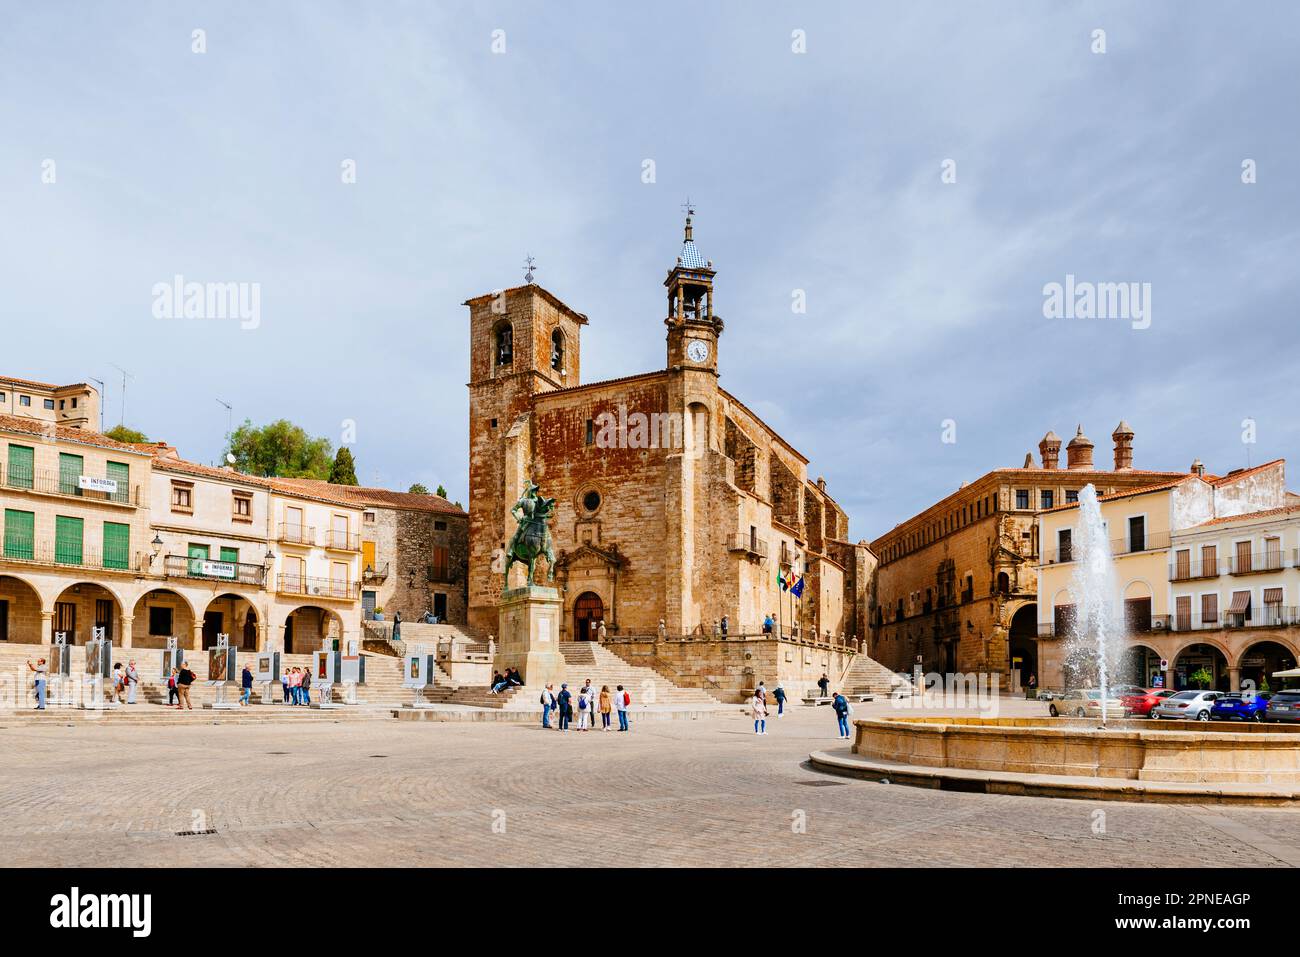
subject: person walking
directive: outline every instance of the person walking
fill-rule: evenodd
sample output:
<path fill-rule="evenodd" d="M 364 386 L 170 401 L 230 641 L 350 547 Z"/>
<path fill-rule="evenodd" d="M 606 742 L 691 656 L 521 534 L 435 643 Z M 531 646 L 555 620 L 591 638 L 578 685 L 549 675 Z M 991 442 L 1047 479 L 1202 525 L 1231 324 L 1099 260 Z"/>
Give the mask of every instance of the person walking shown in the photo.
<path fill-rule="evenodd" d="M 139 683 L 139 674 L 134 659 L 129 661 L 125 670 L 124 681 L 126 682 L 127 694 L 127 704 L 136 704 L 137 687 Z"/>
<path fill-rule="evenodd" d="M 572 695 L 567 688 L 567 683 L 562 683 L 558 697 L 559 709 L 559 730 L 563 731 L 567 731 L 571 717 L 571 707 Z"/>
<path fill-rule="evenodd" d="M 178 669 L 174 667 L 171 670 L 167 680 L 168 696 L 167 705 L 170 706 L 178 702 Z"/>
<path fill-rule="evenodd" d="M 241 705 L 246 705 L 250 703 L 252 689 L 253 687 L 253 674 L 247 661 L 244 665 L 241 677 L 242 692 L 240 702 Z"/>
<path fill-rule="evenodd" d="M 773 692 L 773 695 L 778 705 L 778 711 L 777 718 L 782 717 L 784 712 L 784 705 L 786 698 L 786 693 L 779 679 Z"/>
<path fill-rule="evenodd" d="M 26 663 L 30 671 L 34 672 L 34 690 L 36 701 L 35 710 L 46 710 L 48 668 L 45 657 L 39 657 L 34 665 L 30 658 Z"/>
<path fill-rule="evenodd" d="M 754 724 L 754 728 L 755 734 L 766 735 L 766 723 L 767 709 L 765 701 L 757 688 L 749 702 Z"/>
<path fill-rule="evenodd" d="M 820 697 L 828 697 L 829 680 L 827 674 L 825 672 L 818 681 L 817 685 L 820 690 Z"/>
<path fill-rule="evenodd" d="M 599 708 L 601 716 L 603 731 L 610 731 L 612 704 L 612 696 L 607 685 L 603 685 L 599 694 Z"/>
<path fill-rule="evenodd" d="M 309 707 L 311 703 L 310 695 L 310 691 L 312 680 L 310 669 L 303 669 L 301 675 L 300 694 L 301 692 L 301 704 Z"/>
<path fill-rule="evenodd" d="M 628 708 L 630 704 L 630 695 L 620 683 L 616 688 L 615 697 L 615 706 L 618 714 L 619 726 L 619 731 L 624 732 L 629 730 Z"/>
<path fill-rule="evenodd" d="M 545 729 L 551 729 L 550 718 L 551 713 L 556 707 L 556 700 L 553 691 L 553 685 L 548 683 L 542 691 L 540 697 L 540 702 L 542 706 L 542 727 Z"/>
<path fill-rule="evenodd" d="M 774 622 L 771 615 L 769 614 L 764 617 L 762 628 L 763 634 L 771 634 L 772 632 Z"/>
<path fill-rule="evenodd" d="M 584 731 L 589 730 L 589 723 L 591 711 L 591 695 L 588 687 L 584 686 L 580 691 L 578 695 L 578 731 Z"/>
<path fill-rule="evenodd" d="M 763 681 L 760 681 L 755 689 L 755 693 L 761 698 L 766 706 L 767 694 L 767 690 Z"/>
<path fill-rule="evenodd" d="M 841 692 L 836 692 L 832 702 L 832 706 L 837 718 L 839 737 L 846 739 L 850 737 L 848 718 L 853 711 L 847 699 Z"/>
<path fill-rule="evenodd" d="M 187 663 L 183 662 L 177 674 L 177 688 L 178 700 L 176 706 L 178 710 L 187 709 L 192 710 L 192 705 L 189 694 L 191 686 L 195 680 L 195 674 L 190 669 Z"/>

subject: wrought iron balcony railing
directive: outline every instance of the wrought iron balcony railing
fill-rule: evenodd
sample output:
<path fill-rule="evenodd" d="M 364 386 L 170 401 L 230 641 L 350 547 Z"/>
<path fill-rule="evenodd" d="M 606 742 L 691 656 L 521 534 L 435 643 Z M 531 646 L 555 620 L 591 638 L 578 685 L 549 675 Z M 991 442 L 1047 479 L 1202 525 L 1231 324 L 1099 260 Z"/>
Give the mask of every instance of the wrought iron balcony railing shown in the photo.
<path fill-rule="evenodd" d="M 277 530 L 277 538 L 278 542 L 312 546 L 316 545 L 316 530 L 314 526 L 308 526 L 290 523 L 280 523 Z"/>
<path fill-rule="evenodd" d="M 141 505 L 143 500 L 141 486 L 97 476 L 72 475 L 51 469 L 32 469 L 11 461 L 7 463 L 0 461 L 0 485 L 8 489 L 35 492 L 93 501 L 135 506 Z"/>
<path fill-rule="evenodd" d="M 281 594 L 307 597 L 346 600 L 356 600 L 360 583 L 305 576 L 281 574 L 277 576 L 276 591 Z"/>
<path fill-rule="evenodd" d="M 179 555 L 168 555 L 164 557 L 163 572 L 168 577 L 179 577 L 246 584 L 261 587 L 266 581 L 266 568 L 261 565 L 246 563 L 218 561 Z"/>
<path fill-rule="evenodd" d="M 108 571 L 137 572 L 147 567 L 147 560 L 140 552 L 133 552 L 128 548 L 111 547 L 106 549 L 85 546 L 82 542 L 59 541 L 23 536 L 6 531 L 0 551 L 0 563 L 18 563 L 47 566 L 63 566 Z"/>
<path fill-rule="evenodd" d="M 351 533 L 330 528 L 327 528 L 324 533 L 325 539 L 324 547 L 334 550 L 353 551 L 361 551 L 361 546 L 360 534 Z"/>

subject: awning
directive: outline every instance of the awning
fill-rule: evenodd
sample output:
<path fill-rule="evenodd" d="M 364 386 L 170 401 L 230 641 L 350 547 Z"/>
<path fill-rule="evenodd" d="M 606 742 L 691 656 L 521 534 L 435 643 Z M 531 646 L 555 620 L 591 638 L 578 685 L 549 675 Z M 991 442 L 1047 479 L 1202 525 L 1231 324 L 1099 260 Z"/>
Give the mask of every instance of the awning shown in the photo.
<path fill-rule="evenodd" d="M 1233 593 L 1232 601 L 1230 606 L 1226 611 L 1230 614 L 1240 614 L 1245 612 L 1250 606 L 1251 594 L 1249 591 L 1239 591 Z"/>
<path fill-rule="evenodd" d="M 1300 677 L 1300 668 L 1295 668 L 1273 673 L 1272 677 L 1279 678 L 1291 678 Z"/>
<path fill-rule="evenodd" d="M 1278 587 L 1274 588 L 1265 588 L 1263 592 L 1263 602 L 1266 604 L 1281 604 L 1283 600 L 1283 588 Z"/>

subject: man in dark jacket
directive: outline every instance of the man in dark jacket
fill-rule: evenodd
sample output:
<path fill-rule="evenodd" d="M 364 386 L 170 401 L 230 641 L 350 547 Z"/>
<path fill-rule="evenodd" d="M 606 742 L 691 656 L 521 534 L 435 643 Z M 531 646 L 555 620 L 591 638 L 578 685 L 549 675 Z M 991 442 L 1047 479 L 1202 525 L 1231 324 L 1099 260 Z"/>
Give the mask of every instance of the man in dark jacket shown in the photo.
<path fill-rule="evenodd" d="M 558 696 L 559 706 L 559 729 L 563 731 L 567 730 L 572 716 L 572 695 L 566 683 L 561 685 L 561 690 Z"/>
<path fill-rule="evenodd" d="M 829 680 L 825 672 L 823 674 L 817 683 L 820 690 L 820 696 L 824 698 L 828 696 Z"/>
<path fill-rule="evenodd" d="M 832 706 L 837 716 L 839 732 L 839 736 L 846 739 L 850 737 L 848 722 L 848 717 L 851 709 L 846 697 L 842 693 L 837 692 L 834 697 L 832 702 Z"/>
<path fill-rule="evenodd" d="M 241 700 L 241 705 L 245 705 L 249 703 L 253 686 L 253 674 L 248 664 L 245 662 L 241 677 L 241 685 L 242 689 Z"/>
<path fill-rule="evenodd" d="M 195 680 L 195 674 L 189 668 L 187 662 L 182 664 L 177 676 L 177 689 L 178 699 L 176 707 L 179 711 L 183 708 L 192 710 L 192 705 L 189 696 L 190 687 Z"/>

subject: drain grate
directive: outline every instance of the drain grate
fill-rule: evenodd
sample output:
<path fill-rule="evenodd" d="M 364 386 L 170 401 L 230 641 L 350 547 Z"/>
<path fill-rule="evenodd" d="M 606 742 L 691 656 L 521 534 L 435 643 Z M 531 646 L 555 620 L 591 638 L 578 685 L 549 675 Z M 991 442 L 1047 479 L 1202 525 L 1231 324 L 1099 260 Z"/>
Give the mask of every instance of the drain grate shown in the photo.
<path fill-rule="evenodd" d="M 194 836 L 214 835 L 218 832 L 214 829 L 204 829 L 202 830 L 190 830 L 175 832 L 175 836 L 185 837 Z"/>
<path fill-rule="evenodd" d="M 276 756 L 281 756 L 289 754 L 291 752 L 279 751 L 274 751 L 266 753 L 269 755 Z"/>
<path fill-rule="evenodd" d="M 797 784 L 812 787 L 821 787 L 844 786 L 849 782 L 833 781 L 798 781 Z"/>
<path fill-rule="evenodd" d="M 374 758 L 388 758 L 390 755 L 380 754 L 372 754 L 367 757 Z"/>

